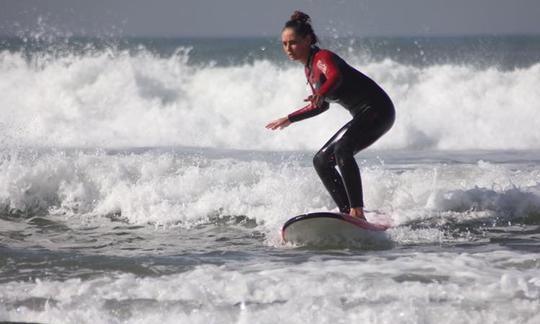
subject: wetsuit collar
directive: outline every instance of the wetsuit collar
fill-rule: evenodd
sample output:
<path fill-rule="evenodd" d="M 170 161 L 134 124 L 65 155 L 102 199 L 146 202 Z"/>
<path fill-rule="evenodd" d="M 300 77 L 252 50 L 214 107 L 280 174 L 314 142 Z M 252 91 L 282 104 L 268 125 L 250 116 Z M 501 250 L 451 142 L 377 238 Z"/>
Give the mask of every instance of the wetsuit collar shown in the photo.
<path fill-rule="evenodd" d="M 315 54 L 320 50 L 318 46 L 312 45 L 310 49 L 310 53 L 308 57 L 308 59 L 305 66 L 307 69 L 311 71 L 312 62 Z"/>
<path fill-rule="evenodd" d="M 307 62 L 306 63 L 305 68 L 307 72 L 308 78 L 308 83 L 311 78 L 312 72 L 313 71 L 312 68 L 313 59 L 315 55 L 319 50 L 319 47 L 318 47 L 314 45 L 312 47 L 311 45 L 310 51 Z"/>

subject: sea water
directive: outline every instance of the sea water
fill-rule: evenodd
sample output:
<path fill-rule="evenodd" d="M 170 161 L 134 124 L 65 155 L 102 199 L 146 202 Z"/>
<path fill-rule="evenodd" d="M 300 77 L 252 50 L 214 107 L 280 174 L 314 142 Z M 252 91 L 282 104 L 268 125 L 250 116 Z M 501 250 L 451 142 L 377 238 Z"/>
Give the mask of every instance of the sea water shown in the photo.
<path fill-rule="evenodd" d="M 294 246 L 280 242 L 280 227 L 289 217 L 306 212 L 337 210 L 312 167 L 312 154 L 351 117 L 337 104 L 324 114 L 272 133 L 264 125 L 301 107 L 309 93 L 301 65 L 286 61 L 277 38 L 243 39 L 167 39 L 46 37 L 41 34 L 0 39 L 0 321 L 59 323 L 540 323 L 540 46 L 540 36 L 497 36 L 426 38 L 324 38 L 322 46 L 333 50 L 384 87 L 395 103 L 397 114 L 395 126 L 373 146 L 356 156 L 363 179 L 366 208 L 382 214 L 394 225 L 388 232 L 388 242 L 379 248 L 356 246 L 337 248 Z"/>

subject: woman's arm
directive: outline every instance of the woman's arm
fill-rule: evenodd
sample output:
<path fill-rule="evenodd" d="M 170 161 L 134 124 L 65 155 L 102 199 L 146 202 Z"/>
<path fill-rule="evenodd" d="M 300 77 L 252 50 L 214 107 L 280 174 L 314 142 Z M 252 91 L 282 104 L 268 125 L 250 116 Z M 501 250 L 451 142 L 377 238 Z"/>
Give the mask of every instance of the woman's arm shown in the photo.
<path fill-rule="evenodd" d="M 332 56 L 332 52 L 325 50 L 321 50 L 314 56 L 313 68 L 317 70 L 313 73 L 318 77 L 322 74 L 326 79 L 319 89 L 315 90 L 312 86 L 313 94 L 307 100 L 312 102 L 310 104 L 288 115 L 288 119 L 292 122 L 298 121 L 315 116 L 325 111 L 329 108 L 329 104 L 324 101 L 324 97 L 341 84 L 342 78 L 340 70 Z"/>
<path fill-rule="evenodd" d="M 287 116 L 290 122 L 295 122 L 315 116 L 325 111 L 329 108 L 329 104 L 321 100 L 317 103 L 313 101 L 308 105 L 292 113 Z M 318 99 L 313 99 L 316 100 Z"/>
<path fill-rule="evenodd" d="M 310 101 L 310 104 L 286 116 L 273 121 L 266 126 L 266 128 L 274 130 L 279 128 L 280 129 L 287 127 L 293 122 L 300 121 L 317 115 L 325 111 L 329 108 L 329 103 L 324 101 L 324 96 L 326 95 L 340 85 L 342 78 L 339 68 L 332 57 L 332 53 L 322 49 L 316 56 L 313 64 L 314 68 L 318 70 L 316 74 L 318 75 L 323 74 L 326 79 L 320 88 L 317 90 L 312 87 L 313 93 L 306 101 Z"/>
<path fill-rule="evenodd" d="M 322 50 L 317 53 L 314 59 L 313 65 L 318 71 L 324 75 L 326 79 L 319 89 L 314 94 L 319 96 L 324 97 L 330 93 L 341 84 L 342 79 L 342 75 L 340 70 L 337 64 L 333 58 L 332 52 L 326 50 Z"/>

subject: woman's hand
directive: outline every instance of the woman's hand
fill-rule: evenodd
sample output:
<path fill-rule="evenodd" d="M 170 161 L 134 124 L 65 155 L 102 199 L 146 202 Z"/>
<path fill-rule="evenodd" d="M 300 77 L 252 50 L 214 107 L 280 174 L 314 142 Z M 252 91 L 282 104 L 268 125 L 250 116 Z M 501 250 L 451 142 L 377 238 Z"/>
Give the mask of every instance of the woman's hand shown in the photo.
<path fill-rule="evenodd" d="M 321 107 L 324 101 L 324 97 L 316 94 L 312 94 L 314 95 L 310 95 L 308 98 L 304 99 L 304 101 L 309 102 L 311 102 L 312 105 L 316 107 Z"/>
<path fill-rule="evenodd" d="M 287 118 L 289 117 L 283 117 L 273 121 L 266 125 L 266 128 L 271 130 L 282 129 L 290 125 L 291 123 L 291 121 Z"/>

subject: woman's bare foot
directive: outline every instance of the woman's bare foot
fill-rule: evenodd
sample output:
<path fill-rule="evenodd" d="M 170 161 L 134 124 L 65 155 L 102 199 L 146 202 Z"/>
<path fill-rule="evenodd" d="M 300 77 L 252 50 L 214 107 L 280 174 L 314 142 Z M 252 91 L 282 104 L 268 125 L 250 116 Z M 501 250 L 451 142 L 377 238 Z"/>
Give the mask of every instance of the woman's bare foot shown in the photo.
<path fill-rule="evenodd" d="M 356 208 L 351 208 L 349 214 L 350 216 L 366 220 L 363 209 L 362 207 L 354 207 Z"/>

